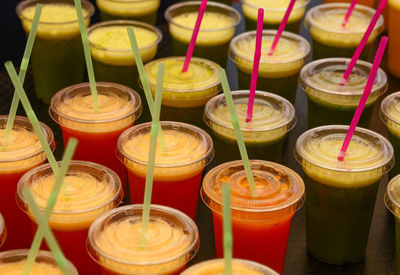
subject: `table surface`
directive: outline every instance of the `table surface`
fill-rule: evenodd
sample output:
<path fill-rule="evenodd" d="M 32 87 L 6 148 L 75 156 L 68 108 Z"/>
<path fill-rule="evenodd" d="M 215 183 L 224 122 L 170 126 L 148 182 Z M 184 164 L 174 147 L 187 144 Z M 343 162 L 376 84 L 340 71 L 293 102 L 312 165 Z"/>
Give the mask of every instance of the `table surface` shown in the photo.
<path fill-rule="evenodd" d="M 366 274 L 370 275 L 387 274 L 394 274 L 394 222 L 391 214 L 384 205 L 383 198 L 387 183 L 387 176 L 385 176 L 380 184 L 365 259 L 357 264 L 338 266 L 327 265 L 314 259 L 307 253 L 306 240 L 305 208 L 300 209 L 293 218 L 288 244 L 284 274 Z M 201 200 L 199 200 L 196 222 L 199 227 L 201 244 L 198 254 L 189 264 L 196 263 L 205 260 L 215 258 L 215 251 L 213 233 L 213 227 L 211 213 Z M 301 168 L 294 158 L 293 149 L 298 136 L 307 129 L 307 104 L 305 94 L 298 88 L 295 108 L 296 106 L 297 123 L 295 127 L 290 133 L 284 155 L 283 164 L 293 169 L 301 175 Z M 56 158 L 61 159 L 63 144 L 60 130 L 56 123 L 48 117 L 48 105 L 44 104 L 34 96 L 32 76 L 29 70 L 26 78 L 25 87 L 29 98 L 38 118 L 53 129 L 56 140 Z M 12 84 L 5 72 L 0 72 L 0 114 L 7 114 L 10 105 L 13 92 Z M 157 58 L 171 55 L 170 38 L 167 25 L 160 25 L 164 38 L 159 48 Z M 387 132 L 379 117 L 379 108 L 382 97 L 375 106 L 370 129 L 387 137 Z M 236 69 L 233 63 L 228 61 L 227 72 L 232 90 L 237 89 Z M 389 80 L 389 89 L 386 95 L 400 89 L 400 80 L 388 74 Z M 303 27 L 300 34 L 310 40 L 307 31 Z M 321 0 L 313 0 L 309 7 L 319 4 Z M 244 25 L 240 24 L 237 31 L 239 33 L 244 31 Z M 24 115 L 22 108 L 20 105 L 18 113 Z M 233 5 L 240 10 L 240 4 Z"/>

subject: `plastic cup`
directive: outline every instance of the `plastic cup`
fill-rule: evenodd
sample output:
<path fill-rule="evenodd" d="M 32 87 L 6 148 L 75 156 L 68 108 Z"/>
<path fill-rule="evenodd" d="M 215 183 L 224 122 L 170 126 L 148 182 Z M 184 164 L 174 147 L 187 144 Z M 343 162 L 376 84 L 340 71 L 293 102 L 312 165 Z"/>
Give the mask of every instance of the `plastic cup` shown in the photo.
<path fill-rule="evenodd" d="M 299 74 L 300 70 L 307 60 L 310 53 L 310 45 L 305 39 L 298 35 L 287 32 L 283 32 L 279 42 L 275 50 L 273 55 L 269 56 L 268 53 L 276 34 L 276 30 L 264 30 L 261 52 L 257 85 L 257 89 L 275 93 L 287 99 L 294 105 L 296 94 Z M 231 41 L 229 52 L 230 57 L 236 65 L 238 69 L 238 73 L 239 89 L 246 90 L 250 88 L 251 78 L 253 68 L 255 45 L 256 35 L 256 31 L 251 31 L 240 34 Z"/>
<path fill-rule="evenodd" d="M 7 238 L 2 248 L 6 250 L 29 247 L 32 241 L 31 233 L 29 227 L 29 220 L 23 212 L 21 212 L 16 203 L 15 196 L 19 179 L 28 171 L 46 161 L 46 156 L 36 135 L 31 124 L 26 117 L 16 116 L 10 136 L 8 146 L 6 150 L 0 149 L 0 180 L 2 188 L 1 190 L 0 211 L 3 215 L 8 232 Z M 54 150 L 55 146 L 53 133 L 49 127 L 42 123 L 40 123 L 43 132 L 52 150 Z M 0 141 L 2 141 L 8 117 L 5 115 L 0 115 Z"/>
<path fill-rule="evenodd" d="M 313 43 L 313 60 L 332 57 L 346 57 L 351 58 L 359 44 L 372 18 L 375 13 L 375 9 L 360 5 L 356 5 L 354 10 L 345 27 L 341 26 L 350 4 L 342 3 L 332 3 L 319 5 L 309 10 L 306 15 L 305 20 L 305 26 L 310 31 Z M 360 59 L 368 61 L 370 60 L 374 42 L 379 34 L 383 31 L 383 26 L 384 20 L 382 15 L 376 24 L 360 57 Z"/>
<path fill-rule="evenodd" d="M 116 156 L 116 148 L 119 135 L 125 130 L 133 125 L 141 113 L 142 109 L 141 101 L 139 96 L 136 92 L 129 88 L 120 84 L 103 82 L 96 82 L 97 86 L 100 112 L 96 113 L 93 108 L 92 98 L 89 83 L 82 83 L 65 88 L 57 93 L 52 99 L 49 111 L 50 117 L 60 125 L 65 147 L 70 137 L 78 139 L 77 149 L 75 150 L 74 159 L 90 161 L 104 165 L 108 167 L 117 173 L 121 180 L 124 192 L 126 189 L 126 172 L 124 167 L 119 161 Z"/>
<path fill-rule="evenodd" d="M 400 184 L 400 174 L 390 181 L 387 187 L 387 191 L 385 195 L 385 203 L 388 209 L 393 213 L 395 220 L 395 258 L 396 274 L 399 274 L 400 270 Z"/>
<path fill-rule="evenodd" d="M 152 203 L 164 205 L 180 210 L 195 220 L 198 198 L 202 172 L 203 170 L 212 159 L 214 155 L 213 144 L 211 137 L 204 130 L 188 124 L 177 122 L 160 122 L 163 133 L 166 147 L 163 148 L 158 138 L 154 171 L 152 199 Z M 118 157 L 128 170 L 129 186 L 131 202 L 135 204 L 143 203 L 148 159 L 151 127 L 151 123 L 145 123 L 133 127 L 125 131 L 120 137 L 118 141 Z"/>
<path fill-rule="evenodd" d="M 317 259 L 325 263 L 337 265 L 357 262 L 364 258 L 379 182 L 383 175 L 392 168 L 394 162 L 392 146 L 385 138 L 378 134 L 363 128 L 356 128 L 343 162 L 338 162 L 337 158 L 349 126 L 334 125 L 315 128 L 307 131 L 298 138 L 295 149 L 295 157 L 303 167 L 307 196 L 306 210 L 307 224 L 307 244 L 309 252 Z"/>
<path fill-rule="evenodd" d="M 49 221 L 49 226 L 52 230 L 62 250 L 67 258 L 71 260 L 82 274 L 98 274 L 100 271 L 96 263 L 93 262 L 86 251 L 86 240 L 88 236 L 88 231 L 91 224 L 95 219 L 104 213 L 118 206 L 122 199 L 121 183 L 116 173 L 104 166 L 90 162 L 82 161 L 71 161 L 65 180 L 65 185 L 61 189 Z M 23 192 L 28 187 L 31 191 L 35 200 L 42 211 L 45 209 L 55 180 L 55 176 L 49 164 L 44 164 L 27 172 L 19 181 L 17 193 L 17 201 L 22 210 L 28 215 L 31 220 L 32 233 L 36 232 L 37 227 L 35 219 L 30 210 Z"/>
<path fill-rule="evenodd" d="M 162 99 L 161 120 L 168 121 L 178 121 L 188 123 L 204 129 L 205 126 L 201 118 L 204 111 L 204 106 L 206 102 L 221 91 L 221 84 L 218 71 L 222 68 L 217 64 L 211 61 L 205 59 L 193 57 L 191 60 L 188 72 L 182 73 L 182 69 L 185 57 L 167 57 L 159 59 L 146 64 L 145 69 L 151 90 L 154 96 L 157 81 L 158 63 L 165 63 L 165 72 L 163 86 Z"/>
<path fill-rule="evenodd" d="M 232 273 L 235 274 L 258 275 L 280 275 L 270 268 L 252 261 L 240 259 L 232 259 Z M 208 260 L 197 264 L 190 267 L 180 274 L 182 275 L 202 275 L 206 274 L 213 275 L 224 274 L 224 259 L 214 259 L 212 260 Z"/>
<path fill-rule="evenodd" d="M 18 249 L 14 250 L 10 250 L 6 251 L 0 253 L 0 274 L 22 274 L 27 257 L 28 257 L 29 251 L 28 249 Z M 58 266 L 52 254 L 48 251 L 40 250 L 37 255 L 34 263 L 31 270 L 30 274 L 34 275 L 41 274 L 63 275 L 61 270 Z M 78 272 L 74 265 L 69 261 L 67 259 L 68 268 L 71 275 L 78 275 Z"/>
<path fill-rule="evenodd" d="M 0 214 L 0 247 L 2 246 L 7 236 L 7 230 L 5 224 L 4 219 L 1 213 Z"/>
<path fill-rule="evenodd" d="M 198 251 L 199 245 L 199 235 L 198 230 L 195 224 L 188 216 L 177 210 L 167 207 L 156 205 L 151 205 L 149 228 L 146 247 L 142 247 L 140 241 L 140 233 L 142 221 L 142 215 L 143 205 L 130 205 L 114 209 L 106 213 L 97 219 L 90 227 L 88 241 L 88 251 L 90 255 L 102 268 L 102 275 L 130 274 L 177 275 L 185 268 L 186 263 L 192 259 Z"/>
<path fill-rule="evenodd" d="M 213 2 L 223 3 L 224 4 L 228 5 L 232 5 L 232 0 L 214 0 Z M 188 0 L 180 0 L 181 2 L 186 1 L 190 1 Z"/>
<path fill-rule="evenodd" d="M 92 25 L 88 30 L 88 36 L 95 74 L 97 81 L 104 81 L 122 84 L 128 86 L 137 91 L 141 91 L 138 80 L 138 72 L 135 59 L 129 39 L 127 31 L 128 26 L 133 27 L 138 43 L 139 48 L 143 62 L 145 63 L 153 59 L 156 55 L 158 46 L 162 39 L 162 34 L 158 29 L 150 25 L 141 22 L 125 20 L 109 21 Z M 144 94 L 141 101 L 145 102 Z"/>
<path fill-rule="evenodd" d="M 278 29 L 281 22 L 285 14 L 289 4 L 291 0 L 241 0 L 243 13 L 245 17 L 246 30 L 256 30 L 257 26 L 258 9 L 263 8 L 265 13 L 264 20 L 263 29 Z M 299 33 L 302 19 L 306 11 L 307 5 L 311 0 L 297 0 L 289 17 L 285 30 L 295 33 Z"/>
<path fill-rule="evenodd" d="M 400 1 L 396 0 L 389 0 L 387 10 L 388 8 L 388 31 L 390 39 L 389 40 L 387 58 L 389 72 L 396 76 L 400 78 L 400 50 L 399 52 L 400 44 L 400 31 L 399 27 L 400 23 Z"/>
<path fill-rule="evenodd" d="M 227 54 L 230 41 L 234 35 L 236 27 L 241 20 L 241 15 L 235 9 L 230 6 L 209 1 L 199 31 L 193 56 L 199 57 L 214 61 L 222 67 L 226 67 L 227 59 Z M 172 39 L 172 51 L 174 56 L 185 56 L 191 39 L 201 2 L 202 1 L 187 1 L 189 2 L 178 3 L 171 6 L 165 11 L 165 17 L 169 24 L 169 29 Z"/>
<path fill-rule="evenodd" d="M 17 13 L 21 20 L 24 30 L 29 33 L 36 6 L 39 2 L 43 4 L 43 8 L 39 23 L 35 40 L 32 51 L 31 62 L 33 73 L 34 86 L 37 97 L 41 99 L 44 103 L 49 103 L 53 95 L 59 90 L 67 86 L 84 81 L 85 65 L 84 55 L 79 26 L 75 8 L 72 1 L 64 0 L 26 0 L 19 3 L 17 7 Z M 82 5 L 86 25 L 89 25 L 90 19 L 94 12 L 94 7 L 90 2 L 83 0 Z"/>
<path fill-rule="evenodd" d="M 242 258 L 255 261 L 270 267 L 279 273 L 283 273 L 288 238 L 291 221 L 294 214 L 302 205 L 304 201 L 304 184 L 302 179 L 292 170 L 280 164 L 259 160 L 250 160 L 256 186 L 256 197 L 252 196 L 247 180 L 242 160 L 222 164 L 209 171 L 204 178 L 201 192 L 201 196 L 206 205 L 210 208 L 213 214 L 216 252 L 218 258 L 223 256 L 223 246 L 222 237 L 223 231 L 222 224 L 223 220 L 222 207 L 222 185 L 227 182 L 230 186 L 231 192 L 232 229 L 234 243 L 233 248 L 233 257 Z"/>
<path fill-rule="evenodd" d="M 249 91 L 233 91 L 232 95 L 248 154 L 250 159 L 256 159 L 267 160 L 277 162 L 281 161 L 287 134 L 296 124 L 295 110 L 292 104 L 282 97 L 266 92 L 256 91 L 253 112 L 253 118 L 251 122 L 246 122 Z M 212 98 L 206 105 L 204 115 L 204 120 L 212 132 L 214 147 L 216 152 L 215 159 L 216 164 L 221 164 L 230 161 L 236 160 L 241 158 L 236 138 L 227 104 L 224 95 L 219 95 Z"/>
<path fill-rule="evenodd" d="M 152 25 L 156 24 L 157 15 L 157 11 L 160 5 L 160 0 L 96 0 L 97 7 L 99 8 L 101 20 L 103 21 L 112 20 L 116 20 L 125 19 L 141 21 Z"/>
<path fill-rule="evenodd" d="M 373 64 L 364 61 L 358 60 L 348 80 L 343 87 L 339 85 L 351 59 L 343 58 L 329 58 L 319 60 L 309 63 L 303 67 L 300 73 L 300 85 L 307 96 L 308 104 L 308 127 L 313 128 L 318 126 L 327 125 L 339 124 L 343 125 L 350 124 L 361 98 Z M 357 126 L 368 128 L 370 124 L 374 106 L 380 96 L 386 92 L 387 88 L 387 76 L 383 70 L 379 68 L 374 84 L 359 122 Z"/>
<path fill-rule="evenodd" d="M 358 0 L 357 3 L 358 4 L 368 6 L 373 8 L 375 4 L 375 0 Z M 328 3 L 335 3 L 337 2 L 350 3 L 353 1 L 351 0 L 325 0 L 321 1 L 325 4 Z"/>

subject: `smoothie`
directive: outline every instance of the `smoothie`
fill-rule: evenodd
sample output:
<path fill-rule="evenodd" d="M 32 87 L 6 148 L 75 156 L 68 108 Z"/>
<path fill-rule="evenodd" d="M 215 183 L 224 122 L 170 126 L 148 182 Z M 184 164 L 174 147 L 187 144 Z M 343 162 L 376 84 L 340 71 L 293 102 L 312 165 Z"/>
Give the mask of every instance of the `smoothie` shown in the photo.
<path fill-rule="evenodd" d="M 343 162 L 338 162 L 337 158 L 349 126 L 331 125 L 312 129 L 304 133 L 298 138 L 295 149 L 296 158 L 302 166 L 304 172 L 307 196 L 306 210 L 307 224 L 307 244 L 309 252 L 318 260 L 330 264 L 339 265 L 349 263 L 356 263 L 364 258 L 379 182 L 383 175 L 392 168 L 394 162 L 392 146 L 385 138 L 378 134 L 363 128 L 356 128 Z"/>
<path fill-rule="evenodd" d="M 256 30 L 257 26 L 258 9 L 263 8 L 265 13 L 264 20 L 264 29 L 278 29 L 288 7 L 290 0 L 241 0 L 243 13 L 245 17 L 246 30 Z M 311 0 L 297 0 L 289 17 L 285 30 L 294 33 L 299 33 L 300 29 L 301 22 L 306 10 L 308 4 Z"/>
<path fill-rule="evenodd" d="M 0 249 L 3 244 L 7 236 L 7 229 L 5 225 L 4 219 L 1 213 L 0 214 Z"/>
<path fill-rule="evenodd" d="M 194 220 L 196 216 L 198 197 L 203 168 L 212 160 L 214 154 L 212 138 L 204 131 L 199 128 L 188 124 L 177 122 L 160 122 L 163 133 L 165 142 L 165 147 L 162 146 L 159 137 L 157 143 L 154 173 L 152 200 L 153 203 L 164 205 L 180 210 L 189 216 Z M 118 141 L 118 157 L 128 170 L 129 186 L 131 202 L 136 204 L 143 203 L 145 186 L 145 182 L 149 152 L 149 146 L 151 130 L 151 123 L 145 123 L 133 127 L 125 131 L 120 137 Z"/>
<path fill-rule="evenodd" d="M 92 261 L 86 251 L 86 242 L 89 227 L 93 221 L 104 213 L 116 207 L 122 201 L 121 183 L 116 173 L 104 166 L 90 162 L 76 161 L 72 161 L 69 167 L 65 180 L 65 184 L 62 188 L 59 194 L 51 216 L 49 221 L 49 225 L 66 257 L 71 260 L 82 274 L 98 274 L 100 271 L 99 267 Z M 17 200 L 22 210 L 26 212 L 31 219 L 36 222 L 27 203 L 23 191 L 26 187 L 30 189 L 38 206 L 44 211 L 46 207 L 55 181 L 55 177 L 49 164 L 44 164 L 28 172 L 20 179 L 17 192 Z M 35 233 L 37 228 L 36 224 L 32 223 L 32 232 Z"/>
<path fill-rule="evenodd" d="M 140 115 L 142 109 L 140 97 L 136 92 L 125 86 L 113 83 L 101 82 L 97 82 L 100 113 L 94 111 L 92 98 L 89 83 L 84 83 L 71 86 L 59 91 L 52 99 L 49 111 L 51 117 L 60 125 L 63 135 L 64 145 L 66 146 L 70 137 L 74 137 L 79 140 L 73 159 L 90 161 L 104 165 L 116 172 L 121 179 L 123 190 L 126 191 L 126 183 L 127 175 L 124 167 L 118 160 L 115 153 L 118 137 L 123 131 L 132 126 Z"/>
<path fill-rule="evenodd" d="M 17 250 L 11 250 L 5 251 L 0 253 L 0 275 L 13 275 L 22 274 L 26 261 L 29 251 L 28 249 L 19 249 Z M 48 251 L 40 250 L 37 255 L 34 263 L 30 272 L 30 275 L 62 275 L 63 273 L 57 264 L 52 254 Z M 68 261 L 68 265 L 69 269 L 71 275 L 78 275 L 78 271 L 72 263 Z"/>
<path fill-rule="evenodd" d="M 229 183 L 231 191 L 231 202 L 233 245 L 233 257 L 242 258 L 255 261 L 270 267 L 279 273 L 283 273 L 287 244 L 291 221 L 294 214 L 302 205 L 304 201 L 304 183 L 298 174 L 286 167 L 276 163 L 258 160 L 251 160 L 250 162 L 256 186 L 256 195 L 252 196 L 246 176 L 242 160 L 222 164 L 214 168 L 204 177 L 201 195 L 204 202 L 211 210 L 213 214 L 216 253 L 218 258 L 223 256 L 222 232 L 223 228 L 222 199 L 222 184 Z"/>
<path fill-rule="evenodd" d="M 358 4 L 368 6 L 373 8 L 375 4 L 375 0 L 358 0 L 357 3 Z M 321 2 L 326 3 L 332 3 L 339 2 L 350 3 L 353 1 L 351 0 L 324 0 Z"/>
<path fill-rule="evenodd" d="M 396 76 L 400 78 L 400 31 L 399 26 L 400 28 L 400 0 L 389 0 L 386 10 L 388 9 L 388 19 L 389 17 L 388 26 L 388 31 L 390 39 L 389 40 L 387 58 L 389 72 Z"/>
<path fill-rule="evenodd" d="M 360 5 L 356 6 L 348 22 L 345 27 L 341 26 L 350 4 L 342 3 L 332 3 L 319 5 L 309 10 L 306 15 L 305 20 L 305 24 L 312 37 L 313 43 L 313 60 L 331 57 L 346 57 L 351 58 L 360 42 L 375 12 L 375 9 Z M 382 15 L 376 24 L 360 57 L 362 59 L 368 61 L 370 60 L 374 42 L 379 34 L 383 31 L 383 26 L 384 20 Z"/>
<path fill-rule="evenodd" d="M 298 82 L 298 78 L 300 70 L 306 61 L 310 53 L 310 45 L 305 39 L 298 35 L 287 32 L 283 32 L 279 42 L 272 56 L 268 54 L 276 33 L 276 30 L 264 30 L 263 35 L 258 77 L 257 88 L 259 90 L 275 93 L 287 99 L 294 105 Z M 230 57 L 236 65 L 238 70 L 239 89 L 246 90 L 250 88 L 251 78 L 253 67 L 256 35 L 256 31 L 251 31 L 240 34 L 231 41 L 229 52 Z"/>
<path fill-rule="evenodd" d="M 75 8 L 72 1 L 62 0 L 52 0 L 48 1 L 36 0 L 26 0 L 19 3 L 17 7 L 17 13 L 21 20 L 24 30 L 29 33 L 31 26 L 36 4 L 42 3 L 43 7 L 32 52 L 31 62 L 33 73 L 34 86 L 37 97 L 46 103 L 50 102 L 52 96 L 59 90 L 67 86 L 78 83 L 83 82 L 84 78 L 85 66 L 84 55 L 79 26 Z M 86 25 L 89 25 L 90 18 L 94 12 L 94 7 L 90 2 L 83 0 L 82 5 Z"/>
<path fill-rule="evenodd" d="M 308 102 L 308 128 L 310 129 L 318 126 L 338 124 L 343 125 L 350 125 L 356 109 L 363 94 L 365 86 L 371 70 L 372 64 L 364 61 L 358 60 L 346 83 L 342 86 L 340 86 L 341 81 L 351 59 L 343 58 L 326 58 L 309 63 L 303 67 L 300 73 L 300 85 L 307 96 Z M 387 88 L 387 76 L 383 70 L 379 69 L 372 89 L 361 117 L 357 126 L 368 128 L 370 125 L 371 118 L 375 104 L 380 96 L 386 92 Z"/>
<path fill-rule="evenodd" d="M 199 237 L 198 230 L 195 224 L 188 216 L 177 210 L 167 207 L 155 205 L 151 205 L 150 214 L 150 219 L 147 237 L 147 245 L 143 247 L 140 240 L 140 232 L 142 224 L 142 215 L 143 205 L 131 205 L 115 209 L 106 213 L 97 219 L 91 226 L 89 231 L 88 246 L 88 252 L 93 259 L 102 267 L 102 275 L 132 274 L 137 275 L 144 274 L 161 275 L 178 275 L 184 268 L 187 262 L 191 260 L 197 252 L 199 247 Z"/>
<path fill-rule="evenodd" d="M 249 91 L 233 91 L 232 95 L 249 158 L 253 159 L 268 160 L 276 162 L 280 162 L 282 158 L 287 133 L 295 126 L 296 121 L 295 110 L 292 104 L 280 96 L 266 92 L 256 91 L 253 112 L 253 118 L 251 122 L 246 122 Z M 207 102 L 204 114 L 204 119 L 213 134 L 213 139 L 215 151 L 218 152 L 215 157 L 216 164 L 221 164 L 225 162 L 241 159 L 240 153 L 227 104 L 224 95 L 218 95 Z"/>
<path fill-rule="evenodd" d="M 165 63 L 165 70 L 162 95 L 162 99 L 161 120 L 168 121 L 179 121 L 194 125 L 204 129 L 204 124 L 201 118 L 204 111 L 204 106 L 208 100 L 219 93 L 221 89 L 221 85 L 219 75 L 220 66 L 213 62 L 200 58 L 192 57 L 188 71 L 183 73 L 182 69 L 185 57 L 167 57 L 159 59 L 146 64 L 145 69 L 151 90 L 154 96 L 157 81 L 158 63 Z"/>
<path fill-rule="evenodd" d="M 199 57 L 214 61 L 224 68 L 226 67 L 227 59 L 227 54 L 230 41 L 234 35 L 236 27 L 241 20 L 241 15 L 232 7 L 222 4 L 209 1 L 207 5 L 200 28 L 196 42 L 196 46 L 194 50 L 193 56 Z M 201 1 L 192 1 L 188 2 L 178 3 L 171 6 L 165 11 L 165 17 L 169 24 L 169 31 L 172 37 L 172 47 L 173 55 L 178 56 L 185 56 L 192 36 Z"/>
<path fill-rule="evenodd" d="M 30 122 L 26 117 L 16 116 L 10 136 L 7 148 L 0 148 L 0 176 L 1 188 L 0 211 L 2 214 L 8 231 L 8 235 L 2 249 L 6 250 L 29 247 L 32 241 L 31 233 L 29 227 L 29 220 L 23 212 L 21 212 L 16 203 L 15 196 L 18 182 L 21 176 L 31 169 L 41 164 L 46 161 L 46 156 L 36 135 Z M 53 133 L 49 127 L 44 124 L 40 123 L 43 132 L 52 150 L 55 146 Z M 8 116 L 0 115 L 0 143 L 2 143 Z"/>
<path fill-rule="evenodd" d="M 157 15 L 157 11 L 160 4 L 160 0 L 96 0 L 96 4 L 100 11 L 100 16 L 103 21 L 112 20 L 118 20 L 125 19 L 142 21 L 143 22 L 154 25 L 156 24 Z"/>

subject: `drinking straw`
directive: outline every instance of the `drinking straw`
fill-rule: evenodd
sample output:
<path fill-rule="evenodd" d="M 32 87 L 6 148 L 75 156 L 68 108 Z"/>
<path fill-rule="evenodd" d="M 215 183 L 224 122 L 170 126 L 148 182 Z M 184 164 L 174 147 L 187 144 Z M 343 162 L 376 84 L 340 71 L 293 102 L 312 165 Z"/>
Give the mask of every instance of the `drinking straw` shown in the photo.
<path fill-rule="evenodd" d="M 223 197 L 223 219 L 224 233 L 223 237 L 224 243 L 224 275 L 232 275 L 232 254 L 233 254 L 232 250 L 233 244 L 232 245 L 233 240 L 232 233 L 231 212 L 230 191 L 230 186 L 227 182 L 222 185 Z"/>
<path fill-rule="evenodd" d="M 141 247 L 145 249 L 147 242 L 147 234 L 150 215 L 150 210 L 152 191 L 154 174 L 154 170 L 156 147 L 158 132 L 160 126 L 159 115 L 160 115 L 161 103 L 163 83 L 165 68 L 165 63 L 159 63 L 158 65 L 157 80 L 155 96 L 155 103 L 154 116 L 152 121 L 151 130 L 150 142 L 149 153 L 146 178 L 145 185 L 145 189 L 143 209 L 142 218 L 142 224 L 140 236 Z"/>
<path fill-rule="evenodd" d="M 381 39 L 370 73 L 363 93 L 354 115 L 340 151 L 338 158 L 339 161 L 343 161 L 348 147 L 352 137 L 366 103 L 369 95 L 372 89 L 375 79 L 378 70 L 385 50 L 388 40 L 388 36 L 383 36 Z"/>
<path fill-rule="evenodd" d="M 47 158 L 54 173 L 57 174 L 58 168 L 57 162 L 47 141 L 43 133 L 37 118 L 35 114 L 27 97 L 23 87 L 18 77 L 13 64 L 11 61 L 7 61 L 5 64 L 6 69 L 9 75 L 14 86 L 16 92 L 25 110 L 27 116 L 33 127 L 35 133 L 42 147 Z"/>
<path fill-rule="evenodd" d="M 284 16 L 280 24 L 277 32 L 275 36 L 269 52 L 268 55 L 272 55 L 273 54 L 281 36 L 285 28 L 289 18 L 291 12 L 294 6 L 296 0 L 291 0 L 286 11 Z"/>
<path fill-rule="evenodd" d="M 388 1 L 389 0 L 382 0 L 379 5 L 366 31 L 363 36 L 361 41 L 354 53 L 352 58 L 343 76 L 340 86 L 343 86 L 348 79 L 353 69 L 363 50 L 368 40 L 368 39 L 372 32 L 374 27 L 385 7 Z"/>
<path fill-rule="evenodd" d="M 47 202 L 46 208 L 43 214 L 46 223 L 48 222 L 54 207 L 60 190 L 63 184 L 64 178 L 67 172 L 78 142 L 76 138 L 70 138 L 67 144 L 61 163 L 60 168 L 56 176 L 54 185 L 53 185 L 51 193 Z M 22 275 L 28 275 L 34 263 L 37 254 L 39 250 L 44 236 L 43 232 L 40 226 L 35 234 L 23 271 Z"/>
<path fill-rule="evenodd" d="M 219 72 L 220 77 L 223 90 L 225 97 L 229 110 L 232 123 L 235 133 L 241 157 L 243 162 L 246 175 L 252 195 L 255 196 L 256 194 L 256 190 L 255 183 L 248 156 L 243 137 L 240 127 L 239 121 L 233 101 L 230 89 L 226 75 L 225 70 L 221 69 Z"/>
<path fill-rule="evenodd" d="M 345 15 L 345 17 L 342 23 L 342 27 L 344 28 L 348 22 L 349 19 L 357 3 L 357 0 L 352 0 L 352 1 Z"/>
<path fill-rule="evenodd" d="M 24 52 L 20 67 L 19 75 L 19 79 L 22 84 L 24 81 L 32 50 L 36 34 L 43 5 L 41 4 L 37 4 L 33 18 L 31 28 L 28 37 L 26 46 Z M 7 148 L 10 134 L 12 129 L 16 114 L 18 106 L 19 100 L 18 95 L 14 92 L 12 100 L 11 106 L 8 117 L 1 146 L 3 148 Z"/>
<path fill-rule="evenodd" d="M 247 113 L 246 122 L 250 122 L 252 120 L 254 100 L 255 96 L 255 92 L 257 84 L 258 73 L 259 69 L 259 65 L 261 54 L 262 37 L 263 29 L 263 23 L 264 11 L 261 7 L 258 11 L 257 29 L 256 34 L 256 43 L 254 57 L 252 76 L 251 81 L 249 95 Z"/>
<path fill-rule="evenodd" d="M 97 90 L 94 73 L 92 61 L 91 57 L 89 44 L 88 37 L 86 29 L 82 7 L 81 0 L 74 0 L 77 15 L 79 24 L 84 53 L 88 75 L 90 86 L 92 97 L 94 110 L 95 112 L 99 112 L 100 111 L 99 106 L 98 95 Z"/>
<path fill-rule="evenodd" d="M 23 192 L 26 198 L 28 206 L 31 210 L 33 215 L 41 229 L 43 233 L 47 243 L 54 257 L 54 258 L 64 275 L 70 274 L 70 272 L 67 261 L 53 234 L 50 229 L 47 223 L 43 217 L 37 204 L 36 203 L 30 190 L 26 188 Z"/>
<path fill-rule="evenodd" d="M 189 67 L 190 61 L 192 57 L 200 27 L 207 5 L 207 0 L 202 0 L 200 6 L 197 19 L 195 25 L 190 42 L 187 51 L 185 59 L 183 69 L 182 67 L 182 72 L 187 72 L 187 71 Z"/>

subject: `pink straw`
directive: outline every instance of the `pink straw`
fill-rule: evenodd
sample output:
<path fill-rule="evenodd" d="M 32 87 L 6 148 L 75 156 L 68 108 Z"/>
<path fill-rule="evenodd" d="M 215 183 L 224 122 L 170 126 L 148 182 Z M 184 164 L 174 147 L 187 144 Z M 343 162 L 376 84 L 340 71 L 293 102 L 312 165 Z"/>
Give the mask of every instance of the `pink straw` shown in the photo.
<path fill-rule="evenodd" d="M 368 40 L 368 39 L 372 32 L 374 27 L 385 7 L 388 1 L 389 0 L 382 0 L 379 5 L 367 29 L 359 45 L 354 53 L 352 58 L 343 76 L 340 86 L 343 86 L 348 79 L 353 69 L 363 50 Z"/>
<path fill-rule="evenodd" d="M 256 34 L 256 44 L 255 48 L 253 68 L 251 81 L 250 88 L 248 104 L 247 115 L 246 122 L 250 122 L 252 120 L 254 100 L 255 98 L 255 93 L 257 82 L 259 68 L 259 64 L 261 55 L 262 37 L 263 33 L 263 23 L 264 11 L 261 7 L 258 11 L 257 29 Z"/>
<path fill-rule="evenodd" d="M 269 52 L 268 55 L 272 55 L 273 54 L 281 36 L 285 28 L 289 18 L 291 12 L 293 8 L 296 1 L 297 0 L 291 0 L 291 1 L 283 18 L 276 34 L 274 40 L 272 44 Z"/>
<path fill-rule="evenodd" d="M 357 3 L 357 0 L 353 0 L 351 3 L 351 4 L 348 10 L 342 23 L 342 27 L 344 28 L 348 22 L 349 19 Z"/>
<path fill-rule="evenodd" d="M 204 14 L 207 6 L 207 0 L 202 0 L 200 6 L 198 15 L 189 45 L 187 51 L 182 72 L 187 72 L 187 71 L 189 67 L 190 61 L 192 57 L 200 27 L 202 20 Z"/>
<path fill-rule="evenodd" d="M 366 103 L 372 89 L 375 79 L 378 70 L 388 41 L 388 37 L 384 35 L 381 39 L 371 70 L 364 91 L 357 108 L 354 115 L 347 133 L 342 146 L 338 159 L 339 161 L 343 161 L 348 147 L 352 137 Z"/>

